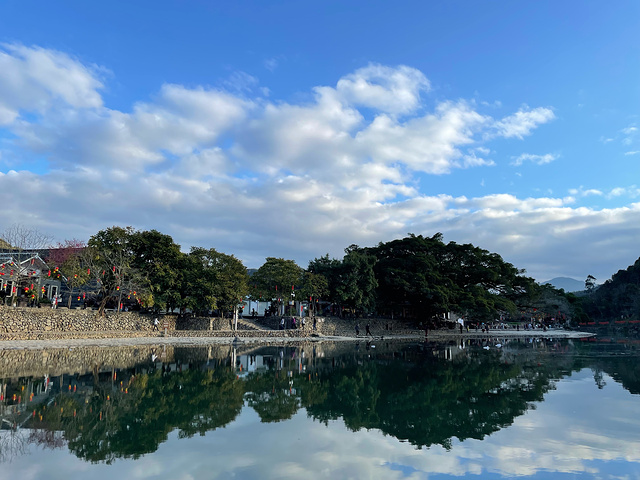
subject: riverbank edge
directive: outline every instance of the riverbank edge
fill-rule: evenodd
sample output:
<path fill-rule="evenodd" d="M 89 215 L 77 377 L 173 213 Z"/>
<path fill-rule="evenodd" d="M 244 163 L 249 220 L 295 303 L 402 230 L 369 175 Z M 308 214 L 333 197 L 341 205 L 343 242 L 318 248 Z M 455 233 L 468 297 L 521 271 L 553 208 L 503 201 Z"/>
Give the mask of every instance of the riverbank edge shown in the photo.
<path fill-rule="evenodd" d="M 108 332 L 99 332 L 100 337 L 94 336 L 97 332 L 85 332 L 86 336 L 71 338 L 51 338 L 57 334 L 43 335 L 36 339 L 0 339 L 0 350 L 25 349 L 68 348 L 90 346 L 101 347 L 151 345 L 168 345 L 197 346 L 213 344 L 285 344 L 327 342 L 390 341 L 448 341 L 481 338 L 552 338 L 575 339 L 594 337 L 594 333 L 578 331 L 556 330 L 543 331 L 539 330 L 520 331 L 502 330 L 493 330 L 489 333 L 471 332 L 456 333 L 450 330 L 431 330 L 426 337 L 423 332 L 406 334 L 366 336 L 314 335 L 308 336 L 284 335 L 277 332 L 263 331 L 261 335 L 256 335 L 257 331 L 227 332 L 223 335 L 213 335 L 209 331 L 207 335 L 188 335 L 189 332 L 182 331 L 180 336 L 171 331 L 165 337 L 163 333 L 153 336 L 130 336 L 118 331 L 118 335 L 108 336 Z"/>

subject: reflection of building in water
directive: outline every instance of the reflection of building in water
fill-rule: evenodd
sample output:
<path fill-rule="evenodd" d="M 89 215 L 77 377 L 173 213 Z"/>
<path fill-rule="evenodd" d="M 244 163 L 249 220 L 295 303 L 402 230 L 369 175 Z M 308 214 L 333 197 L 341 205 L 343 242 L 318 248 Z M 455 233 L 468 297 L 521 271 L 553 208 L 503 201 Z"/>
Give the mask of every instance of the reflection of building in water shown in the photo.
<path fill-rule="evenodd" d="M 250 373 L 262 371 L 266 371 L 270 369 L 270 365 L 273 365 L 273 361 L 272 356 L 256 355 L 241 355 L 237 357 L 236 364 L 236 368 L 240 369 L 244 372 Z"/>

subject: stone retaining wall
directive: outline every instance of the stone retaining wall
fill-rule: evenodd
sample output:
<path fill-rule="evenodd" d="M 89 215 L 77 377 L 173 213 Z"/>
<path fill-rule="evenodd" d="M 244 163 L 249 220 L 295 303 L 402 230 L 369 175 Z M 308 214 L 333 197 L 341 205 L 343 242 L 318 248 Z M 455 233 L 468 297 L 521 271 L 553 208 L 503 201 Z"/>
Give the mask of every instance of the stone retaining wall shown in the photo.
<path fill-rule="evenodd" d="M 133 331 L 151 331 L 153 327 L 153 316 L 132 312 L 106 312 L 106 317 L 96 317 L 96 310 L 81 310 L 61 308 L 56 309 L 46 308 L 20 308 L 0 306 L 0 334 L 14 334 L 40 332 L 65 332 L 88 331 L 116 331 L 120 330 Z M 169 328 L 175 329 L 176 316 L 162 316 L 161 328 L 164 321 L 169 321 Z"/>
<path fill-rule="evenodd" d="M 175 315 L 160 315 L 144 314 L 137 312 L 117 312 L 107 311 L 105 317 L 96 317 L 97 310 L 35 308 L 0 306 L 0 337 L 5 339 L 10 338 L 36 338 L 44 334 L 64 333 L 72 337 L 75 332 L 93 332 L 97 334 L 103 333 L 126 332 L 130 336 L 136 336 L 149 335 L 153 330 L 153 321 L 156 316 L 159 320 L 159 330 L 163 331 L 166 323 L 168 331 L 181 330 L 191 330 L 200 331 L 223 330 L 227 328 L 229 323 L 227 319 L 218 318 L 182 317 Z"/>
<path fill-rule="evenodd" d="M 0 306 L 0 339 L 8 340 L 27 339 L 84 338 L 100 338 L 143 337 L 164 334 L 164 324 L 168 324 L 167 333 L 171 336 L 264 336 L 303 337 L 318 335 L 354 336 L 356 320 L 333 317 L 317 317 L 317 329 L 313 330 L 313 319 L 307 318 L 305 329 L 279 330 L 280 317 L 259 318 L 254 322 L 275 330 L 245 330 L 240 323 L 238 332 L 233 331 L 230 319 L 223 318 L 183 317 L 175 315 L 157 315 L 159 322 L 159 331 L 153 331 L 153 320 L 156 315 L 133 312 L 106 312 L 106 317 L 96 317 L 96 310 L 83 310 L 60 308 L 20 308 Z M 415 333 L 415 330 L 401 322 L 375 319 L 359 319 L 361 337 L 366 334 L 365 324 L 370 323 L 372 334 L 377 336 L 384 335 Z"/>

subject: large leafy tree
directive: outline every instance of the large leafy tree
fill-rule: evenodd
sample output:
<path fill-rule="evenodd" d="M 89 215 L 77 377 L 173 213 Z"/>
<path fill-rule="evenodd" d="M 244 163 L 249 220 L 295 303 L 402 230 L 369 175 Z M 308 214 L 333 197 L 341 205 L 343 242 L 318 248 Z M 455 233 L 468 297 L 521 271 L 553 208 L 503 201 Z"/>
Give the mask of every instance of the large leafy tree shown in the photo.
<path fill-rule="evenodd" d="M 214 287 L 214 294 L 219 308 L 225 311 L 233 311 L 235 317 L 238 304 L 241 303 L 249 292 L 249 277 L 246 268 L 239 259 L 232 255 L 225 254 L 211 249 L 210 252 L 211 262 L 211 266 L 216 272 L 216 279 Z"/>
<path fill-rule="evenodd" d="M 131 236 L 132 267 L 136 269 L 145 280 L 155 308 L 169 311 L 179 306 L 181 298 L 180 291 L 180 272 L 185 266 L 184 255 L 180 250 L 180 246 L 174 242 L 171 236 L 163 234 L 155 230 L 134 232 Z"/>
<path fill-rule="evenodd" d="M 369 250 L 378 260 L 375 270 L 380 286 L 377 292 L 381 305 L 387 309 L 404 311 L 411 310 L 415 314 L 429 319 L 453 310 L 477 320 L 488 320 L 503 312 L 515 312 L 519 305 L 529 300 L 536 282 L 523 275 L 524 271 L 518 269 L 495 254 L 469 244 L 461 245 L 452 242 L 445 244 L 440 233 L 430 237 L 410 235 L 405 238 L 381 244 Z"/>
<path fill-rule="evenodd" d="M 255 272 L 251 278 L 251 291 L 254 298 L 270 300 L 273 305 L 279 305 L 285 302 L 295 294 L 295 286 L 301 284 L 303 269 L 296 264 L 293 260 L 287 260 L 280 258 L 268 257 L 263 265 Z"/>
<path fill-rule="evenodd" d="M 375 275 L 374 268 L 377 260 L 375 256 L 363 249 L 355 245 L 352 245 L 345 250 L 345 256 L 340 267 L 338 280 L 336 288 L 336 293 L 337 299 L 341 305 L 353 309 L 357 314 L 361 312 L 371 312 L 375 308 L 376 300 L 376 289 L 378 282 Z"/>
<path fill-rule="evenodd" d="M 513 313 L 517 310 L 518 304 L 526 299 L 534 284 L 533 280 L 524 276 L 524 271 L 503 260 L 499 255 L 469 244 L 460 245 L 452 242 L 447 245 L 448 259 L 447 271 L 454 287 L 455 295 L 455 310 L 482 320 L 492 320 L 498 312 L 506 312 Z"/>
<path fill-rule="evenodd" d="M 247 271 L 241 261 L 234 256 L 225 254 L 213 249 L 207 249 L 199 247 L 193 247 L 186 260 L 182 277 L 184 281 L 183 290 L 184 306 L 191 308 L 196 311 L 206 312 L 216 309 L 235 312 L 237 306 L 249 292 Z"/>
<path fill-rule="evenodd" d="M 382 306 L 394 313 L 396 310 L 403 315 L 409 310 L 422 313 L 425 317 L 430 318 L 447 312 L 451 307 L 454 293 L 452 280 L 447 277 L 445 268 L 446 256 L 440 233 L 432 237 L 413 236 L 381 244 L 371 252 L 379 259 L 376 265 L 376 274 L 380 284 L 378 291 Z"/>
<path fill-rule="evenodd" d="M 121 227 L 115 226 L 100 231 L 89 239 L 85 260 L 99 295 L 100 299 L 98 315 L 103 315 L 108 302 L 115 302 L 118 309 L 119 309 L 123 296 L 133 292 L 142 296 L 142 292 L 146 285 L 146 281 L 134 264 L 133 237 L 136 231 L 131 227 Z"/>
<path fill-rule="evenodd" d="M 327 292 L 325 295 L 327 299 L 333 302 L 337 302 L 337 288 L 340 278 L 342 262 L 341 261 L 330 257 L 326 254 L 309 262 L 307 271 L 315 275 L 319 275 L 325 278 L 327 283 Z"/>
<path fill-rule="evenodd" d="M 316 311 L 315 311 L 317 302 L 329 293 L 328 280 L 324 275 L 313 273 L 305 270 L 302 275 L 302 285 L 299 292 L 303 298 L 308 298 L 309 300 L 311 314 L 315 315 Z"/>

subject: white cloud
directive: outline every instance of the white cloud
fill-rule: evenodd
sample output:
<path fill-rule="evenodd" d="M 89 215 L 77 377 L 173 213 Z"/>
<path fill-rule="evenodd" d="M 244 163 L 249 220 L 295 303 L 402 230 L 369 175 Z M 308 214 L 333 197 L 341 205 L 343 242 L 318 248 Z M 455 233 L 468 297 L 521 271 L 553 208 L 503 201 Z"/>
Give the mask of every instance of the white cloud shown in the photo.
<path fill-rule="evenodd" d="M 237 92 L 241 94 L 246 94 L 250 93 L 257 88 L 259 81 L 257 78 L 243 71 L 235 71 L 225 80 L 222 83 L 224 87 L 231 91 Z"/>
<path fill-rule="evenodd" d="M 279 62 L 278 58 L 271 57 L 273 58 L 268 58 L 264 60 L 263 65 L 264 63 L 265 68 L 271 72 L 275 71 L 275 70 L 278 66 Z"/>
<path fill-rule="evenodd" d="M 421 91 L 429 91 L 430 85 L 426 77 L 418 70 L 405 66 L 401 66 L 394 68 L 375 64 L 371 64 L 340 79 L 337 84 L 336 89 L 337 94 L 347 103 L 376 109 L 388 113 L 395 114 L 410 113 L 419 106 Z"/>
<path fill-rule="evenodd" d="M 624 155 L 626 156 L 639 155 L 640 153 L 640 151 L 628 151 L 627 153 L 626 151 Z"/>
<path fill-rule="evenodd" d="M 98 92 L 103 86 L 97 74 L 99 69 L 95 67 L 88 67 L 64 53 L 37 47 L 28 47 L 17 44 L 1 44 L 0 49 L 0 119 L 0 126 L 10 124 L 17 120 L 23 110 L 43 113 L 60 102 L 67 106 L 75 108 L 98 108 L 102 106 L 102 98 Z"/>
<path fill-rule="evenodd" d="M 102 165 L 107 168 L 124 168 L 138 172 L 146 166 L 158 164 L 169 161 L 172 155 L 189 155 L 199 149 L 212 147 L 216 139 L 243 117 L 251 106 L 249 102 L 219 90 L 189 89 L 176 85 L 164 85 L 154 103 L 139 103 L 135 105 L 132 114 L 106 109 L 65 110 L 51 113 L 39 123 L 21 123 L 13 127 L 23 145 L 39 153 L 48 155 L 51 162 L 58 167 L 69 168 L 81 165 Z"/>
<path fill-rule="evenodd" d="M 539 155 L 523 153 L 517 157 L 512 157 L 513 161 L 510 165 L 517 166 L 521 166 L 525 161 L 531 162 L 537 165 L 542 165 L 550 163 L 554 161 L 560 157 L 554 154 L 549 154 Z"/>
<path fill-rule="evenodd" d="M 378 116 L 368 127 L 357 134 L 356 139 L 362 151 L 376 161 L 387 163 L 400 162 L 405 164 L 412 170 L 435 174 L 447 173 L 453 168 L 460 166 L 458 161 L 463 156 L 458 147 L 474 143 L 474 133 L 481 131 L 482 126 L 488 122 L 488 118 L 481 115 L 474 111 L 464 102 L 443 103 L 438 106 L 435 113 L 413 119 L 405 123 L 399 123 L 391 117 L 383 115 Z"/>
<path fill-rule="evenodd" d="M 534 129 L 552 120 L 556 117 L 551 108 L 539 107 L 531 110 L 527 107 L 520 110 L 514 114 L 503 118 L 502 120 L 495 122 L 494 128 L 497 135 L 507 138 L 515 137 L 521 139 L 531 134 Z"/>
<path fill-rule="evenodd" d="M 458 169 L 494 166 L 488 136 L 525 137 L 537 126 L 554 118 L 550 108 L 523 109 L 498 121 L 478 111 L 474 104 L 463 100 L 441 101 L 428 110 L 420 97 L 428 92 L 429 83 L 422 73 L 412 68 L 369 65 L 338 80 L 335 86 L 318 86 L 305 104 L 248 97 L 257 82 L 240 74 L 241 92 L 170 84 L 163 85 L 156 95 L 124 112 L 105 107 L 97 92 L 102 86 L 92 69 L 58 52 L 26 48 L 21 54 L 2 53 L 15 78 L 29 78 L 30 68 L 26 56 L 70 72 L 77 89 L 73 95 L 53 81 L 50 90 L 41 74 L 31 87 L 39 101 L 12 102 L 13 91 L 0 78 L 0 105 L 10 110 L 12 140 L 3 144 L 2 158 L 44 158 L 50 171 L 38 174 L 27 171 L 0 172 L 0 202 L 14 207 L 0 211 L 0 223 L 29 222 L 61 239 L 70 236 L 86 238 L 103 228 L 116 224 L 157 229 L 173 236 L 182 246 L 211 245 L 244 259 L 249 266 L 260 266 L 267 255 L 294 258 L 304 266 L 308 260 L 328 252 L 338 257 L 348 244 L 372 245 L 412 233 L 430 235 L 441 230 L 447 240 L 473 243 L 500 253 L 511 262 L 546 280 L 558 274 L 581 277 L 586 269 L 604 279 L 631 258 L 640 228 L 639 208 L 634 204 L 606 211 L 573 206 L 577 198 L 603 192 L 580 187 L 567 198 L 527 198 L 496 194 L 475 198 L 421 192 L 420 177 L 424 174 L 444 175 Z M 545 162 L 556 156 L 523 154 L 520 161 Z M 29 194 L 15 204 L 16 184 Z M 611 191 L 610 196 L 632 196 L 635 190 Z M 41 113 L 36 120 L 19 116 L 22 111 Z"/>

